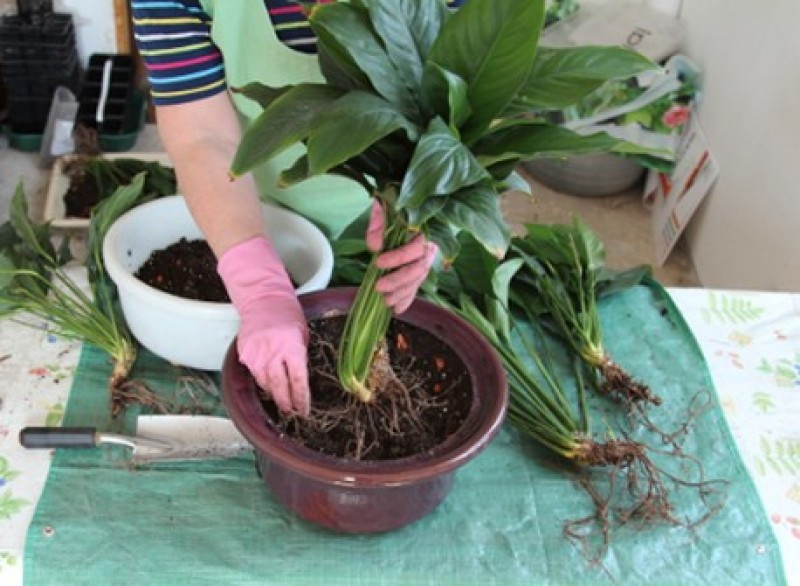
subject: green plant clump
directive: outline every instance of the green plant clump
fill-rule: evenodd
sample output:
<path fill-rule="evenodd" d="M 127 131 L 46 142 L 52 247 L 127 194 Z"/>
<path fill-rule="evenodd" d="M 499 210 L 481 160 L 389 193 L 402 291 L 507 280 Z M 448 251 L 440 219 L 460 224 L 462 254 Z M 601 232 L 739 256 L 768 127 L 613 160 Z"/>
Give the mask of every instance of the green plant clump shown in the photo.
<path fill-rule="evenodd" d="M 129 185 L 118 188 L 112 197 L 102 202 L 95 210 L 89 236 L 86 266 L 88 270 L 89 290 L 85 290 L 67 268 L 72 259 L 69 238 L 64 237 L 59 248 L 55 248 L 49 224 L 37 224 L 30 219 L 23 187 L 19 185 L 12 200 L 9 221 L 0 226 L 0 315 L 28 314 L 46 320 L 55 326 L 55 332 L 63 337 L 89 343 L 108 353 L 113 364 L 109 382 L 113 412 L 121 408 L 120 400 L 137 354 L 137 346 L 122 315 L 114 286 L 104 271 L 102 261 L 102 239 L 115 219 L 138 202 L 144 182 L 144 174 L 138 174 Z M 20 323 L 33 327 L 38 326 L 18 317 Z"/>
<path fill-rule="evenodd" d="M 315 6 L 309 10 L 309 21 L 318 39 L 319 61 L 325 81 L 272 88 L 254 82 L 236 90 L 261 104 L 263 111 L 246 130 L 230 172 L 235 178 L 301 141 L 307 150 L 281 177 L 285 186 L 324 173 L 341 174 L 361 184 L 381 203 L 385 214 L 384 250 L 398 247 L 420 232 L 436 244 L 446 265 L 459 255 L 459 232 L 467 232 L 495 257 L 502 258 L 510 243 L 510 231 L 500 211 L 498 195 L 515 179 L 514 170 L 521 160 L 600 152 L 639 152 L 636 146 L 600 133 L 584 137 L 546 121 L 542 114 L 574 105 L 609 79 L 626 78 L 657 67 L 636 52 L 618 47 L 540 48 L 538 40 L 546 15 L 543 0 L 471 0 L 452 14 L 441 0 L 357 0 Z M 392 314 L 373 287 L 381 272 L 372 259 L 349 315 L 338 353 L 338 374 L 343 386 L 367 401 L 381 384 L 370 375 Z"/>

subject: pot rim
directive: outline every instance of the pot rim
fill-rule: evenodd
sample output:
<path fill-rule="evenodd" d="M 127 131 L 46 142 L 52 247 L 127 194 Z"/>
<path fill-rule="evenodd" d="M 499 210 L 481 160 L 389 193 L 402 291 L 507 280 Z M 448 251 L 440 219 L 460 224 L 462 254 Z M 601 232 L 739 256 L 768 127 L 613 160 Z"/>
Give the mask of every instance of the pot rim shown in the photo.
<path fill-rule="evenodd" d="M 394 460 L 368 461 L 350 461 L 318 453 L 279 434 L 267 424 L 266 414 L 259 400 L 256 384 L 245 367 L 239 362 L 235 339 L 230 346 L 224 362 L 222 391 L 223 401 L 230 417 L 243 436 L 252 443 L 258 452 L 277 464 L 316 480 L 332 484 L 351 486 L 400 486 L 419 483 L 450 472 L 465 464 L 481 452 L 495 436 L 503 423 L 508 404 L 508 392 L 505 371 L 495 351 L 473 326 L 455 314 L 428 301 L 418 298 L 399 319 L 424 330 L 449 344 L 467 367 L 473 385 L 473 402 L 466 420 L 458 431 L 427 453 Z M 309 319 L 345 313 L 355 295 L 356 288 L 342 287 L 306 294 L 299 297 Z M 482 357 L 481 363 L 475 364 L 475 357 Z M 447 340 L 441 335 L 446 328 Z"/>
<path fill-rule="evenodd" d="M 200 240 L 205 238 L 195 224 L 183 195 L 177 194 L 163 197 L 135 206 L 123 214 L 109 227 L 102 244 L 103 261 L 109 275 L 114 282 L 124 293 L 145 302 L 180 314 L 191 313 L 204 319 L 238 320 L 238 314 L 231 302 L 218 302 L 184 298 L 158 289 L 149 285 L 135 276 L 135 272 L 127 268 L 119 257 L 122 253 L 117 250 L 121 247 L 118 243 L 130 224 L 142 217 L 152 216 L 156 219 L 162 219 L 177 211 L 188 214 L 193 231 Z M 320 246 L 322 259 L 316 273 L 297 286 L 296 291 L 298 295 L 303 294 L 328 282 L 333 264 L 333 253 L 323 233 L 308 220 L 296 212 L 262 201 L 261 206 L 271 214 L 282 215 L 303 226 L 313 235 L 312 241 Z"/>

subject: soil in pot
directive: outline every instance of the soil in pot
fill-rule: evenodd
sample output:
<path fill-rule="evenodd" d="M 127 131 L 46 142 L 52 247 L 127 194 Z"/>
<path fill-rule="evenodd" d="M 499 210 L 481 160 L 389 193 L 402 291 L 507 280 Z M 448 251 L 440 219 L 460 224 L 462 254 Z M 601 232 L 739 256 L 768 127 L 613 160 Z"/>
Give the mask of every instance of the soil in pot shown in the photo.
<path fill-rule="evenodd" d="M 392 320 L 386 342 L 387 361 L 394 373 L 387 384 L 377 392 L 373 401 L 364 403 L 342 388 L 336 375 L 336 353 L 345 321 L 344 315 L 310 322 L 309 365 L 309 382 L 312 393 L 312 410 L 307 419 L 282 415 L 265 392 L 262 396 L 262 402 L 271 424 L 275 429 L 308 448 L 324 454 L 351 460 L 389 460 L 428 453 L 457 431 L 467 418 L 473 400 L 471 383 L 466 368 L 458 356 L 443 342 L 428 332 L 398 320 Z"/>
<path fill-rule="evenodd" d="M 226 289 L 216 270 L 217 261 L 208 243 L 201 239 L 190 240 L 182 238 L 177 242 L 162 249 L 154 250 L 134 275 L 142 281 L 161 291 L 187 299 L 215 302 L 230 302 Z"/>

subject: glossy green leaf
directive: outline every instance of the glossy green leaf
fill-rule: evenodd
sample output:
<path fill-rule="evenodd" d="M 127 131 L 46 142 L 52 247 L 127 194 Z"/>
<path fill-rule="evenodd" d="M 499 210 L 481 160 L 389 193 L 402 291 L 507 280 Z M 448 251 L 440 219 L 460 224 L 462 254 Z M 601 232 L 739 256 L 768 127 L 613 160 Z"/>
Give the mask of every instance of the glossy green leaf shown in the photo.
<path fill-rule="evenodd" d="M 343 90 L 322 84 L 298 84 L 270 104 L 250 125 L 245 132 L 234 159 L 231 169 L 232 176 L 239 176 L 256 166 L 306 138 L 311 129 L 314 119 L 344 94 Z"/>
<path fill-rule="evenodd" d="M 473 151 L 483 165 L 488 167 L 506 160 L 530 160 L 542 158 L 556 158 L 582 154 L 614 152 L 619 153 L 628 153 L 647 149 L 620 139 L 615 138 L 603 132 L 599 132 L 588 135 L 582 135 L 562 127 L 547 125 L 530 120 L 520 120 L 511 125 L 505 125 L 494 130 L 474 145 Z"/>
<path fill-rule="evenodd" d="M 469 104 L 468 97 L 468 87 L 465 81 L 457 75 L 444 69 L 435 63 L 429 61 L 425 66 L 425 82 L 422 88 L 421 99 L 427 112 L 432 116 L 437 115 L 448 122 L 454 133 L 459 129 L 472 114 L 472 109 Z"/>
<path fill-rule="evenodd" d="M 505 109 L 528 78 L 537 48 L 538 40 L 544 19 L 544 3 L 527 0 L 469 0 L 444 25 L 429 54 L 429 60 L 463 78 L 469 86 L 468 97 L 473 113 L 462 130 L 466 143 L 470 144 L 482 134 L 496 116 Z"/>
<path fill-rule="evenodd" d="M 441 119 L 435 118 L 418 143 L 403 182 L 397 204 L 398 209 L 419 207 L 429 197 L 449 194 L 476 183 L 488 177 L 487 173 L 465 145 L 455 136 Z"/>
<path fill-rule="evenodd" d="M 457 273 L 462 284 L 463 291 L 471 295 L 485 295 L 491 293 L 491 279 L 500 262 L 498 258 L 492 254 L 470 234 L 462 231 L 459 235 L 460 249 L 459 253 L 453 264 L 453 270 Z"/>
<path fill-rule="evenodd" d="M 290 168 L 281 171 L 278 183 L 279 187 L 286 188 L 301 182 L 307 179 L 311 176 L 309 170 L 308 158 L 307 155 L 301 155 Z"/>
<path fill-rule="evenodd" d="M 445 6 L 438 0 L 363 0 L 363 4 L 368 10 L 373 27 L 383 41 L 386 51 L 400 78 L 409 88 L 413 96 L 419 96 L 422 80 L 423 62 L 447 15 Z"/>
<path fill-rule="evenodd" d="M 501 339 L 506 340 L 511 340 L 511 323 L 509 314 L 511 282 L 524 263 L 523 259 L 517 258 L 502 262 L 492 276 L 491 280 L 492 296 L 487 302 L 487 310 Z"/>
<path fill-rule="evenodd" d="M 609 46 L 579 46 L 581 47 L 558 48 L 540 47 L 529 75 L 512 106 L 513 111 L 548 110 L 557 110 L 572 106 L 611 79 L 627 79 L 645 71 L 657 69 L 658 66 L 638 52 L 621 47 Z"/>
<path fill-rule="evenodd" d="M 345 161 L 361 153 L 371 145 L 395 131 L 403 130 L 411 141 L 415 140 L 419 132 L 418 128 L 411 122 L 390 102 L 367 92 L 353 91 L 340 98 L 316 119 L 308 135 L 308 151 L 309 169 L 311 174 L 320 174 Z"/>
<path fill-rule="evenodd" d="M 291 86 L 284 86 L 276 88 L 257 82 L 252 82 L 240 87 L 232 87 L 231 90 L 234 93 L 240 94 L 257 103 L 263 108 L 266 108 L 291 89 Z"/>
<path fill-rule="evenodd" d="M 459 255 L 460 245 L 456 233 L 451 225 L 433 218 L 426 223 L 426 235 L 429 240 L 437 245 L 442 258 L 442 262 L 445 267 L 450 266 Z"/>
<path fill-rule="evenodd" d="M 458 192 L 447 198 L 447 202 L 438 218 L 445 218 L 451 224 L 470 233 L 488 251 L 499 259 L 505 255 L 510 239 L 510 230 L 504 219 L 499 203 L 499 198 L 495 190 L 489 185 L 482 183 Z"/>
<path fill-rule="evenodd" d="M 333 3 L 320 6 L 313 11 L 310 21 L 312 28 L 317 35 L 318 40 L 336 63 L 354 79 L 360 80 L 365 76 L 377 93 L 396 106 L 403 114 L 413 119 L 419 119 L 419 110 L 414 96 L 399 74 L 372 25 L 367 11 L 356 6 L 345 3 Z"/>
<path fill-rule="evenodd" d="M 444 207 L 447 200 L 443 197 L 435 197 L 426 199 L 419 208 L 407 208 L 407 221 L 410 229 L 416 231 L 420 230 L 423 224 L 440 212 Z"/>
<path fill-rule="evenodd" d="M 531 185 L 524 177 L 515 171 L 513 171 L 501 181 L 498 187 L 498 191 L 502 192 L 511 190 L 520 192 L 530 196 L 532 195 Z"/>

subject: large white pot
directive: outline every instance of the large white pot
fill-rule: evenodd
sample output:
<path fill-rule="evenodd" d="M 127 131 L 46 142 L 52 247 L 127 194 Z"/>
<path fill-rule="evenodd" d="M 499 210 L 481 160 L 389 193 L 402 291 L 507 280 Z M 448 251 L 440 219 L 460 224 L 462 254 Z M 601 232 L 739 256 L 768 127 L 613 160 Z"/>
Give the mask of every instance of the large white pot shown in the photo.
<path fill-rule="evenodd" d="M 183 196 L 177 195 L 163 198 L 138 206 L 120 217 L 110 228 L 103 243 L 103 258 L 107 272 L 118 288 L 122 309 L 130 330 L 140 343 L 158 356 L 177 364 L 205 370 L 220 370 L 227 350 L 238 330 L 239 318 L 232 304 L 191 300 L 166 293 L 149 286 L 133 275 L 154 251 L 163 249 L 184 237 L 190 240 L 204 238 L 190 214 Z M 333 254 L 330 244 L 322 232 L 309 221 L 293 212 L 264 203 L 263 211 L 268 234 L 294 282 L 298 284 L 298 295 L 327 288 L 333 268 Z"/>

